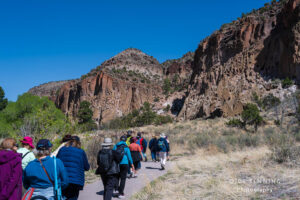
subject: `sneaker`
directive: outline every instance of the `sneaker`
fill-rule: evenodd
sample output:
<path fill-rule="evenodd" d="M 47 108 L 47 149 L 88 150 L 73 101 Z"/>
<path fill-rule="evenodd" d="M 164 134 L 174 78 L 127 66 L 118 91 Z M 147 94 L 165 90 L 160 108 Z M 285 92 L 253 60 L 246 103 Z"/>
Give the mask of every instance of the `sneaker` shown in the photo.
<path fill-rule="evenodd" d="M 120 199 L 125 199 L 125 195 L 123 194 L 121 194 L 117 197 Z"/>

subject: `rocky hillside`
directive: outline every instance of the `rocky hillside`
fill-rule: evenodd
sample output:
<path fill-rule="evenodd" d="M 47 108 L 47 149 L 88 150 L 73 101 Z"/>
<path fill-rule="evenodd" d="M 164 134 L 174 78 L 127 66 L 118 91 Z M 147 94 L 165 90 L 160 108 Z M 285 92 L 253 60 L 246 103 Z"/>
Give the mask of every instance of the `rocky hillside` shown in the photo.
<path fill-rule="evenodd" d="M 289 2 L 283 1 L 266 4 L 263 8 L 256 10 L 229 24 L 223 25 L 221 29 L 202 41 L 195 53 L 192 76 L 190 84 L 183 108 L 178 116 L 182 119 L 192 119 L 200 117 L 228 116 L 232 116 L 241 112 L 245 103 L 251 100 L 252 92 L 263 94 L 273 89 L 272 78 L 284 78 L 288 77 L 300 82 L 300 56 L 299 52 L 300 32 L 300 0 L 290 0 Z"/>
<path fill-rule="evenodd" d="M 154 58 L 136 49 L 131 48 L 123 51 L 100 65 L 89 73 L 83 76 L 79 79 L 62 82 L 54 82 L 50 85 L 46 84 L 30 89 L 29 92 L 36 95 L 43 96 L 47 96 L 56 103 L 57 107 L 61 109 L 68 116 L 74 118 L 76 116 L 80 103 L 85 100 L 90 102 L 94 113 L 93 118 L 99 124 L 107 122 L 117 117 L 125 115 L 135 109 L 139 109 L 146 101 L 156 105 L 155 109 L 161 113 L 165 106 L 165 95 L 163 92 L 163 87 L 164 79 L 174 77 L 177 73 L 178 81 L 178 85 L 187 84 L 191 73 L 192 53 L 187 54 L 181 59 L 171 60 L 166 63 L 161 64 Z M 184 94 L 176 92 L 176 96 L 181 96 Z M 169 101 L 172 102 L 172 97 L 169 95 Z"/>
<path fill-rule="evenodd" d="M 47 83 L 31 88 L 28 92 L 34 94 L 38 96 L 50 96 L 48 97 L 55 96 L 59 93 L 59 89 L 62 88 L 60 87 L 69 81 L 56 81 Z"/>

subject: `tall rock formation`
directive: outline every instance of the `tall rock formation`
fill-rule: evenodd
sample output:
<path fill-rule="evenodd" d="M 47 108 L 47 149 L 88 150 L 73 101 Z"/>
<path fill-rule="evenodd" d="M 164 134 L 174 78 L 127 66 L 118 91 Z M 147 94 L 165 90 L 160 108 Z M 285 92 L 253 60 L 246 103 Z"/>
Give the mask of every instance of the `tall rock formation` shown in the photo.
<path fill-rule="evenodd" d="M 299 43 L 300 39 L 300 0 L 291 0 L 287 3 L 284 1 L 267 4 L 262 8 L 253 12 L 230 24 L 223 25 L 221 29 L 202 41 L 195 53 L 192 76 L 186 99 L 183 107 L 179 115 L 180 119 L 192 119 L 200 117 L 231 116 L 241 113 L 244 104 L 250 101 L 253 92 L 262 93 L 270 89 L 270 78 L 275 77 L 282 78 L 289 77 L 300 81 Z"/>

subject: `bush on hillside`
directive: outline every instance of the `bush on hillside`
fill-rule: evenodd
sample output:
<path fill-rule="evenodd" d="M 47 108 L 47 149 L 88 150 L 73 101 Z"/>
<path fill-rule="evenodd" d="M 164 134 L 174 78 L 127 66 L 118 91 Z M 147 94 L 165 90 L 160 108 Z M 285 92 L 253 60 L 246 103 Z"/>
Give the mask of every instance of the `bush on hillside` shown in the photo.
<path fill-rule="evenodd" d="M 239 128 L 243 127 L 243 124 L 241 120 L 239 119 L 230 119 L 227 123 L 226 121 L 226 125 L 230 127 L 235 127 Z"/>
<path fill-rule="evenodd" d="M 5 97 L 5 93 L 1 86 L 0 87 L 0 111 L 1 111 L 6 108 L 6 107 L 8 103 L 7 97 L 6 99 Z"/>
<path fill-rule="evenodd" d="M 292 80 L 287 77 L 287 79 L 286 77 L 283 81 L 282 79 L 282 88 L 287 88 L 294 84 Z"/>
<path fill-rule="evenodd" d="M 50 138 L 57 134 L 62 134 L 68 133 L 74 131 L 70 123 L 62 112 L 62 111 L 56 108 L 55 104 L 46 97 L 40 97 L 27 93 L 19 96 L 17 102 L 9 102 L 6 108 L 0 112 L 0 137 L 18 137 L 31 136 L 37 139 L 44 138 Z"/>
<path fill-rule="evenodd" d="M 249 125 L 254 125 L 255 129 L 256 132 L 258 127 L 258 126 L 262 124 L 263 123 L 263 119 L 260 115 L 260 113 L 258 107 L 254 104 L 249 103 L 244 106 L 244 109 L 241 115 L 241 116 L 243 123 L 244 128 L 246 129 L 246 126 Z"/>
<path fill-rule="evenodd" d="M 262 99 L 262 106 L 264 110 L 267 110 L 273 107 L 277 106 L 281 103 L 280 99 L 276 97 L 272 94 L 270 94 L 268 95 Z"/>
<path fill-rule="evenodd" d="M 109 122 L 110 123 L 103 124 L 101 128 L 106 129 L 126 129 L 132 127 L 139 127 L 153 124 L 158 125 L 172 122 L 172 118 L 169 116 L 163 116 L 159 115 L 152 111 L 151 106 L 148 102 L 145 102 L 143 106 L 138 110 L 133 110 L 132 112 L 125 116 L 117 118 Z"/>

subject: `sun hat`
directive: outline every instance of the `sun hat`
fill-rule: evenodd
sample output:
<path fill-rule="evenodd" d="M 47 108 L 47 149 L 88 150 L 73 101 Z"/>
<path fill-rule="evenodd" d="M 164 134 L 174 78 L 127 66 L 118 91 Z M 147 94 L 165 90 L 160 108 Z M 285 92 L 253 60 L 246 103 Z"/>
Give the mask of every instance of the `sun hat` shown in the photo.
<path fill-rule="evenodd" d="M 51 143 L 48 139 L 42 139 L 38 141 L 37 145 L 37 149 L 40 150 L 46 150 L 50 149 L 53 145 Z"/>
<path fill-rule="evenodd" d="M 165 138 L 166 137 L 165 133 L 161 133 L 160 136 L 161 138 Z"/>
<path fill-rule="evenodd" d="M 33 140 L 31 137 L 27 136 L 26 136 L 23 138 L 24 139 L 19 141 L 23 144 L 27 144 L 33 149 L 34 149 Z"/>
<path fill-rule="evenodd" d="M 113 145 L 112 140 L 111 138 L 105 138 L 103 144 L 102 142 L 102 146 L 109 146 Z"/>

